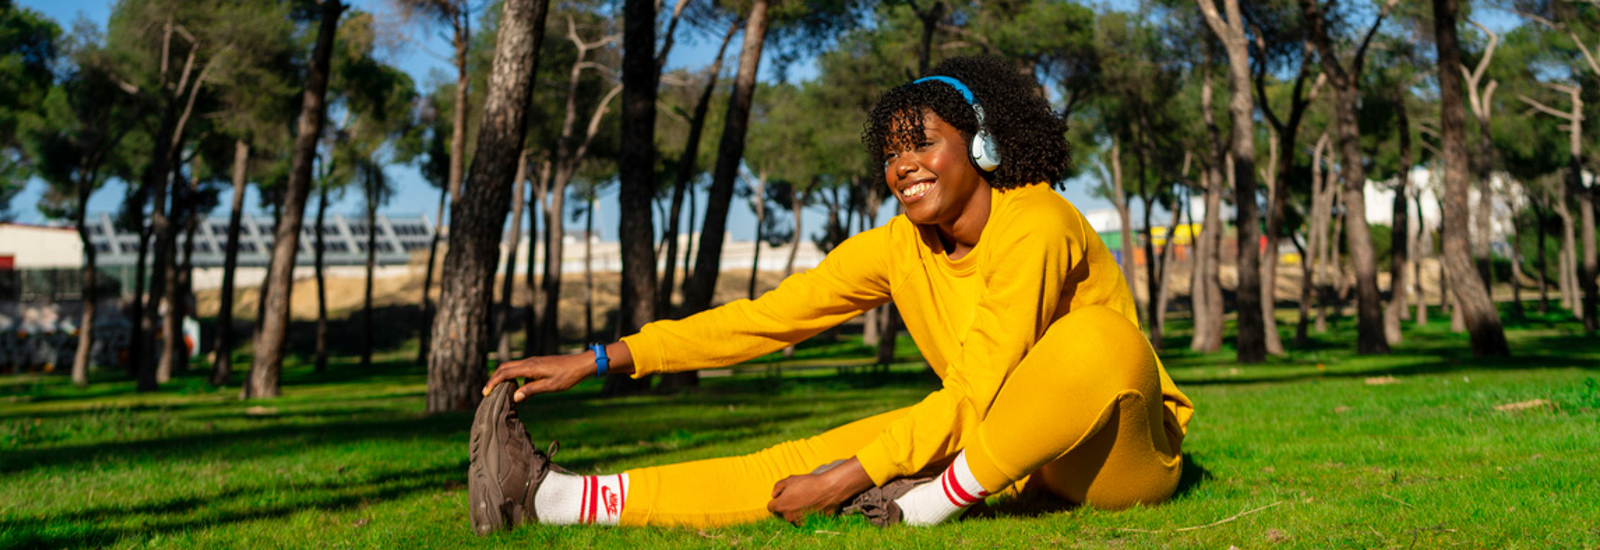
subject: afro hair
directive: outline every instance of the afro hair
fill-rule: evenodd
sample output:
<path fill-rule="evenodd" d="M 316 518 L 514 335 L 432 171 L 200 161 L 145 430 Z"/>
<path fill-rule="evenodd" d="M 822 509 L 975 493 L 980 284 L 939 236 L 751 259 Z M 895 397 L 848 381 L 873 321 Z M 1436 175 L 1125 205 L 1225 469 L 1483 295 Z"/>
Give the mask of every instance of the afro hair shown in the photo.
<path fill-rule="evenodd" d="M 930 70 L 926 76 L 947 76 L 960 81 L 968 87 L 984 111 L 986 129 L 995 141 L 1003 162 L 993 173 L 980 171 L 992 186 L 1004 190 L 1043 182 L 1054 185 L 1070 166 L 1069 146 L 1066 140 L 1066 122 L 1050 106 L 1041 93 L 1038 83 L 1010 62 L 996 56 L 972 56 L 947 59 Z M 862 142 L 875 165 L 883 165 L 889 152 L 908 149 L 924 138 L 923 113 L 931 111 L 960 131 L 969 142 L 979 129 L 976 114 L 960 92 L 947 83 L 933 82 L 906 83 L 883 94 L 873 108 L 863 129 Z"/>

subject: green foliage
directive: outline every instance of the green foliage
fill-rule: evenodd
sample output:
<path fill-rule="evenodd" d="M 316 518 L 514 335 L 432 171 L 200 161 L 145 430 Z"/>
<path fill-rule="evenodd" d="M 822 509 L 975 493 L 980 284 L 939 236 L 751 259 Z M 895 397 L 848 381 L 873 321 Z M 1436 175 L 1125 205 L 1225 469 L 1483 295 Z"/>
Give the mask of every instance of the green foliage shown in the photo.
<path fill-rule="evenodd" d="M 58 53 L 61 30 L 57 24 L 29 9 L 14 6 L 11 0 L 2 0 L 0 4 L 0 220 L 8 217 L 10 200 L 22 190 L 33 171 L 33 161 L 23 149 L 18 130 L 27 114 L 41 109 L 54 79 L 53 68 Z"/>

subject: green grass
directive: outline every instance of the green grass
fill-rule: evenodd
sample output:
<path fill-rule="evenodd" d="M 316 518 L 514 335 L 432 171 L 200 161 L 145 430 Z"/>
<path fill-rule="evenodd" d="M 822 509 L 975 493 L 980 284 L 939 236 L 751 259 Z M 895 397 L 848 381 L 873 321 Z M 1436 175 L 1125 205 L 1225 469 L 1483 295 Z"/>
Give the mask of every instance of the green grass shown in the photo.
<path fill-rule="evenodd" d="M 1600 456 L 1600 338 L 1583 336 L 1573 321 L 1552 314 L 1509 326 L 1515 359 L 1475 360 L 1444 320 L 1414 329 L 1389 357 L 1356 357 L 1352 321 L 1343 320 L 1302 348 L 1262 365 L 1238 366 L 1229 351 L 1204 356 L 1186 351 L 1187 327 L 1178 319 L 1166 339 L 1166 367 L 1198 406 L 1186 443 L 1185 477 L 1177 495 L 1165 505 L 1116 512 L 1066 508 L 1042 499 L 998 501 L 940 528 L 879 530 L 854 517 L 812 517 L 798 530 L 776 520 L 722 529 L 634 529 L 532 526 L 482 540 L 469 534 L 465 490 L 467 414 L 422 415 L 426 375 L 404 348 L 388 354 L 369 372 L 340 357 L 325 374 L 292 365 L 284 375 L 283 399 L 240 402 L 235 388 L 211 390 L 200 372 L 179 377 L 157 394 L 140 394 L 112 372 L 80 391 L 59 375 L 0 376 L 0 547 L 596 547 L 1034 547 L 1539 548 L 1600 546 Z M 601 399 L 595 381 L 522 407 L 536 440 L 561 439 L 560 463 L 581 472 L 602 472 L 747 452 L 918 400 L 937 385 L 905 338 L 899 351 L 907 363 L 885 370 L 859 367 L 870 350 L 847 338 L 802 346 L 791 364 L 766 358 L 684 395 Z M 1546 403 L 1519 411 L 1498 411 L 1497 406 L 1535 400 Z"/>

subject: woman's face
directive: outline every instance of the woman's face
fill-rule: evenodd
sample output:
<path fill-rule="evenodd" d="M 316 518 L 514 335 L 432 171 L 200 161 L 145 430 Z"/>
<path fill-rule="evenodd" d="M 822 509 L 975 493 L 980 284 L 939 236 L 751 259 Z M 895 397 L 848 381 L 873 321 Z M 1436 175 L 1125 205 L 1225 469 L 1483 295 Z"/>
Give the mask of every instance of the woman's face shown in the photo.
<path fill-rule="evenodd" d="M 906 215 L 913 223 L 936 225 L 949 232 L 958 220 L 980 205 L 984 210 L 983 217 L 987 217 L 987 202 L 976 206 L 971 199 L 977 193 L 989 193 L 989 185 L 969 159 L 969 142 L 961 132 L 932 111 L 925 109 L 923 113 L 923 135 L 920 139 L 906 140 L 914 144 L 906 150 L 886 152 L 885 177 L 888 188 L 902 204 Z"/>

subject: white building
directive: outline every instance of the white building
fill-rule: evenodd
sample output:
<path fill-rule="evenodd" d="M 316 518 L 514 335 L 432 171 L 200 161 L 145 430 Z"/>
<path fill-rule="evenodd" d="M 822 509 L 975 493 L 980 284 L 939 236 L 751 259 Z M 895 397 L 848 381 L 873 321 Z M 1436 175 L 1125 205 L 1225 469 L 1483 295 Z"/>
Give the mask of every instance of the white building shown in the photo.
<path fill-rule="evenodd" d="M 75 228 L 69 227 L 53 227 L 0 222 L 0 270 L 47 269 L 76 269 L 82 266 L 83 251 L 81 242 Z"/>

